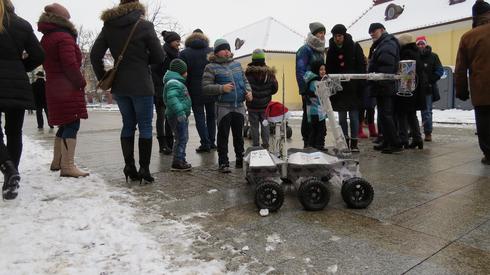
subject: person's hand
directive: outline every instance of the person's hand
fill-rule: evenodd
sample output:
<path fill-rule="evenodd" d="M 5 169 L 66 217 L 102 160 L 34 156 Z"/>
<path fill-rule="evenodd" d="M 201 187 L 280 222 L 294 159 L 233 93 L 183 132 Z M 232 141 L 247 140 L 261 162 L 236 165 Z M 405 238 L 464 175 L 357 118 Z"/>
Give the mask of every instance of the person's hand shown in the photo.
<path fill-rule="evenodd" d="M 245 97 L 246 101 L 250 102 L 254 99 L 253 98 L 252 92 L 248 91 L 247 91 L 245 95 Z"/>
<path fill-rule="evenodd" d="M 233 83 L 229 83 L 224 85 L 223 86 L 223 92 L 226 93 L 230 93 L 233 89 L 234 91 L 234 85 Z"/>

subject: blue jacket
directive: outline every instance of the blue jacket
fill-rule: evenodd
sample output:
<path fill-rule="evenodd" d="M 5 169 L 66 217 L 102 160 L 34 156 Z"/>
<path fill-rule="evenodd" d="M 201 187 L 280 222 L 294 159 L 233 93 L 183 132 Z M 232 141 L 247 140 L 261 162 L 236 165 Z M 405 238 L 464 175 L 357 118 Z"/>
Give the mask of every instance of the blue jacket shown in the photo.
<path fill-rule="evenodd" d="M 299 89 L 299 93 L 302 95 L 306 93 L 308 89 L 307 85 L 304 80 L 304 75 L 305 77 L 306 72 L 311 70 L 311 64 L 325 60 L 324 54 L 314 50 L 306 44 L 299 48 L 296 54 L 296 77 Z"/>
<path fill-rule="evenodd" d="M 210 64 L 206 65 L 203 76 L 203 80 L 202 84 L 203 88 L 203 93 L 206 95 L 217 96 L 217 102 L 228 104 L 235 107 L 242 106 L 245 99 L 245 95 L 247 91 L 251 91 L 250 85 L 245 75 L 240 63 L 235 61 L 231 58 L 218 58 L 212 52 L 209 56 Z M 235 88 L 229 93 L 224 93 L 222 86 L 229 83 L 233 83 Z"/>

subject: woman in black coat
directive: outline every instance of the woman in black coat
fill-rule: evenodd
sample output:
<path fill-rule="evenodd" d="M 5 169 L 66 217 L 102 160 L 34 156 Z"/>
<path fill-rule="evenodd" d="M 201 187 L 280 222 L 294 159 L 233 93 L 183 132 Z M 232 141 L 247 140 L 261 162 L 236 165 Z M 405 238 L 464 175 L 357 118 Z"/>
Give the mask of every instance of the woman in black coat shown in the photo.
<path fill-rule="evenodd" d="M 26 73 L 31 71 L 43 63 L 44 57 L 44 53 L 29 23 L 15 14 L 14 5 L 8 0 L 0 0 L 0 20 L 2 24 L 0 26 L 0 113 L 5 114 L 5 131 L 7 138 L 7 147 L 3 141 L 3 132 L 0 126 L 0 169 L 4 175 L 5 179 L 2 190 L 2 195 L 4 199 L 16 199 L 18 191 L 20 178 L 17 169 L 20 161 L 22 150 L 22 131 L 25 109 L 34 109 L 34 102 L 32 90 L 28 77 Z"/>
<path fill-rule="evenodd" d="M 416 64 L 417 86 L 411 97 L 400 96 L 396 96 L 395 101 L 395 110 L 396 120 L 398 127 L 398 131 L 402 145 L 406 148 L 416 148 L 423 149 L 423 143 L 420 130 L 419 122 L 416 113 L 417 110 L 423 110 L 426 108 L 425 95 L 421 87 L 425 87 L 426 80 L 423 73 L 423 66 L 419 50 L 415 43 L 414 37 L 410 34 L 405 34 L 399 37 L 400 47 L 400 60 L 415 60 Z M 412 138 L 412 142 L 409 144 L 408 130 L 410 130 L 410 134 Z"/>
<path fill-rule="evenodd" d="M 123 59 L 118 69 L 111 91 L 115 98 L 122 116 L 123 126 L 121 133 L 121 145 L 125 162 L 124 172 L 126 179 L 144 181 L 150 183 L 154 181 L 149 169 L 152 147 L 152 133 L 153 103 L 155 91 L 149 66 L 153 64 L 159 64 L 163 62 L 164 56 L 160 43 L 152 23 L 143 18 L 146 11 L 145 7 L 136 0 L 121 0 L 120 5 L 114 8 L 104 11 L 101 18 L 105 23 L 91 50 L 91 61 L 96 75 L 99 80 L 106 74 L 103 60 L 108 48 L 115 59 L 119 56 L 135 24 L 139 21 Z M 136 171 L 134 156 L 134 147 L 136 126 L 139 131 L 139 158 L 140 170 Z"/>

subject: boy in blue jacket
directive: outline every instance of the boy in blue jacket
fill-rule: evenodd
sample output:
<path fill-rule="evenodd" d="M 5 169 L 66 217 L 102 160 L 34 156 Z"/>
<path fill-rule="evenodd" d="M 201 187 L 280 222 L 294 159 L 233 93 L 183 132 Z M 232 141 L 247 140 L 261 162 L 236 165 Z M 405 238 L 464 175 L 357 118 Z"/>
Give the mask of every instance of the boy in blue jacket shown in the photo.
<path fill-rule="evenodd" d="M 214 45 L 214 52 L 210 54 L 208 58 L 210 62 L 205 68 L 203 76 L 203 94 L 217 97 L 217 119 L 218 127 L 217 142 L 219 162 L 219 171 L 225 173 L 229 173 L 228 144 L 229 133 L 231 127 L 236 158 L 236 168 L 242 168 L 244 148 L 243 131 L 245 111 L 244 100 L 251 101 L 252 97 L 251 88 L 249 83 L 240 64 L 233 60 L 233 55 L 229 43 L 223 39 L 217 39 Z"/>

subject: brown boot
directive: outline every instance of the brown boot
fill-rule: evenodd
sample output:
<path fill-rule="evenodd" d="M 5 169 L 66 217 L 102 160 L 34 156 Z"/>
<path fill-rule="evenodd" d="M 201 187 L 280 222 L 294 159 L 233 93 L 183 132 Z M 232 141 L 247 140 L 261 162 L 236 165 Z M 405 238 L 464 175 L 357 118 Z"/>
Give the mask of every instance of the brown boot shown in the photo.
<path fill-rule="evenodd" d="M 55 137 L 54 143 L 53 154 L 53 159 L 50 168 L 51 171 L 59 171 L 61 168 L 61 149 L 62 139 L 58 137 Z"/>
<path fill-rule="evenodd" d="M 88 176 L 89 173 L 80 170 L 75 166 L 74 161 L 74 157 L 76 145 L 76 139 L 63 139 L 61 146 L 61 167 L 60 176 L 63 177 L 75 177 L 75 178 Z"/>
<path fill-rule="evenodd" d="M 430 133 L 429 133 L 425 134 L 425 136 L 424 141 L 429 142 L 433 141 L 432 140 L 432 137 Z"/>

